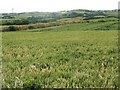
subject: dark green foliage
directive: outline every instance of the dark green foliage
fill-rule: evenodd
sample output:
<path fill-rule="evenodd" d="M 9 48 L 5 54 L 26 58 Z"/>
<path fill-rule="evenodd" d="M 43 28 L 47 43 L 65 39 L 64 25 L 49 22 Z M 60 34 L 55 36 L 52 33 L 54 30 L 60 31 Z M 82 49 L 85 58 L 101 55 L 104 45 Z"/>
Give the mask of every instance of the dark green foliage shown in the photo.
<path fill-rule="evenodd" d="M 33 81 L 28 80 L 30 81 L 23 84 L 23 89 L 26 90 L 38 90 L 43 86 L 39 84 L 41 83 L 38 83 L 34 80 L 35 81 L 31 80 Z"/>
<path fill-rule="evenodd" d="M 5 31 L 17 31 L 18 29 L 17 28 L 13 26 L 9 26 L 7 30 Z"/>
<path fill-rule="evenodd" d="M 34 29 L 34 26 L 28 26 L 28 29 Z"/>
<path fill-rule="evenodd" d="M 64 18 L 74 18 L 75 17 L 84 16 L 84 13 L 71 12 L 69 13 L 63 14 Z"/>
<path fill-rule="evenodd" d="M 12 19 L 14 20 L 10 19 L 12 20 L 4 20 L 2 23 L 2 25 L 25 25 L 29 24 L 29 21 L 26 19 L 16 20 Z"/>

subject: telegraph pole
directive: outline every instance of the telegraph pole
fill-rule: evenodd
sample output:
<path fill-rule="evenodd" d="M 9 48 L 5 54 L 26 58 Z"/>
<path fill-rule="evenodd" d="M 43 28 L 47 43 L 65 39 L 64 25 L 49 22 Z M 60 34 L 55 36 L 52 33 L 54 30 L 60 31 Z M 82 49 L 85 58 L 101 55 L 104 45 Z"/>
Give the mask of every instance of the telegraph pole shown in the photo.
<path fill-rule="evenodd" d="M 12 13 L 14 13 L 14 8 L 12 8 Z"/>

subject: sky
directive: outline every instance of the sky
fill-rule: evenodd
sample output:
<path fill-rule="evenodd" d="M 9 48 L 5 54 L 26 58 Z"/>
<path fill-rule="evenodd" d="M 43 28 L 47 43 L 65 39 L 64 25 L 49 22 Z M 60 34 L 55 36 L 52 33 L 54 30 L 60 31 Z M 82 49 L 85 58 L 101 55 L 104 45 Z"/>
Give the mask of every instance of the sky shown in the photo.
<path fill-rule="evenodd" d="M 107 10 L 118 9 L 118 4 L 119 0 L 1 0 L 0 3 L 0 13 L 10 13 L 12 12 L 12 8 L 14 8 L 14 10 L 13 11 L 17 13 L 22 12 L 31 12 L 35 11 L 44 12 L 53 12 L 66 10 L 81 9 L 96 10 Z"/>

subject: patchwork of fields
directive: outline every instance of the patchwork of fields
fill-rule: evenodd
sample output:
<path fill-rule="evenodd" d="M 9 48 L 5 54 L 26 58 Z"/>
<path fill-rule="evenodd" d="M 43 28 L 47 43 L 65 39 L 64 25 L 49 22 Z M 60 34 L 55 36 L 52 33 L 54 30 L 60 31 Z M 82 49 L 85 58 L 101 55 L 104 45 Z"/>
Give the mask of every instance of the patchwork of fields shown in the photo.
<path fill-rule="evenodd" d="M 117 87 L 118 85 L 118 31 L 116 30 L 107 30 L 103 28 L 103 30 L 93 30 L 91 29 L 96 27 L 97 29 L 97 24 L 93 26 L 89 24 L 89 25 L 85 24 L 84 23 L 83 28 L 78 24 L 79 25 L 75 24 L 71 25 L 59 26 L 55 28 L 40 29 L 24 31 L 12 32 L 4 32 L 3 35 L 3 79 L 4 77 L 3 85 L 6 87 L 13 87 L 22 88 L 20 87 L 29 88 L 38 88 L 65 87 L 69 88 L 73 87 L 75 88 L 80 87 L 110 87 L 108 88 Z M 79 30 L 79 28 L 83 29 L 84 30 Z M 105 25 L 104 23 L 102 24 L 101 22 L 101 25 Z M 87 30 L 90 28 L 91 30 Z"/>

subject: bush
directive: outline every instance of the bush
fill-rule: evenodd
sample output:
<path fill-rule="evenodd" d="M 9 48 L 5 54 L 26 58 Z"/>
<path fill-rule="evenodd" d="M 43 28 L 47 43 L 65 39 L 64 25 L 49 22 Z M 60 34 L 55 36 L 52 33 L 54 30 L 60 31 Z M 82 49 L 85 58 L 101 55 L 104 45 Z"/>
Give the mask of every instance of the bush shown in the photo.
<path fill-rule="evenodd" d="M 36 27 L 32 26 L 28 26 L 28 29 L 34 29 Z"/>
<path fill-rule="evenodd" d="M 13 26 L 9 26 L 8 29 L 8 31 L 16 31 L 17 29 L 17 28 Z"/>
<path fill-rule="evenodd" d="M 100 20 L 97 22 L 107 22 L 104 20 Z"/>

